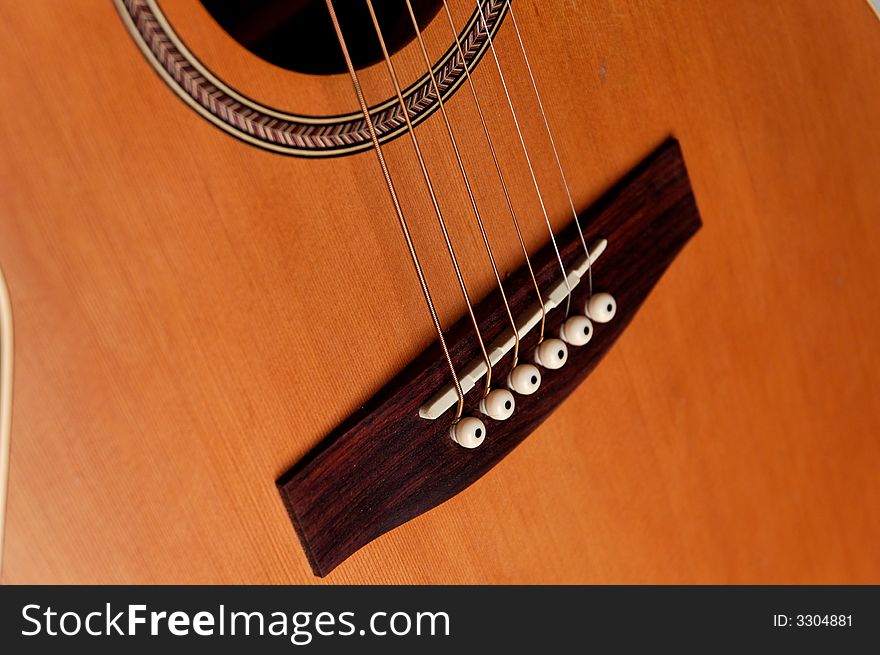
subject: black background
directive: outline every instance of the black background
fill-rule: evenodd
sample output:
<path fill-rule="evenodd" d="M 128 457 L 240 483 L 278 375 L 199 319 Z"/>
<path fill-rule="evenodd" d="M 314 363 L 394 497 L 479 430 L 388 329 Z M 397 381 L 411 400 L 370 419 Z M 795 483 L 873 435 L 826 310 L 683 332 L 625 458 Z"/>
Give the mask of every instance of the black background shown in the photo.
<path fill-rule="evenodd" d="M 189 653 L 202 651 L 271 653 L 294 652 L 327 653 L 351 652 L 422 653 L 490 652 L 495 653 L 617 652 L 828 652 L 832 653 L 877 652 L 880 647 L 880 587 L 865 587 L 19 587 L 0 588 L 0 643 L 5 653 L 73 652 L 108 653 L 133 652 Z M 450 617 L 450 636 L 316 636 L 308 646 L 295 646 L 284 636 L 186 637 L 140 635 L 135 637 L 94 637 L 84 634 L 74 637 L 22 637 L 21 632 L 35 627 L 22 618 L 22 607 L 32 603 L 61 612 L 102 610 L 108 601 L 115 611 L 127 610 L 128 604 L 146 604 L 148 611 L 207 611 L 216 614 L 221 603 L 230 611 L 256 611 L 293 613 L 299 611 L 355 612 L 354 624 L 367 628 L 372 612 L 446 611 Z M 795 618 L 797 614 L 852 615 L 853 627 L 773 627 L 773 615 L 779 613 Z"/>

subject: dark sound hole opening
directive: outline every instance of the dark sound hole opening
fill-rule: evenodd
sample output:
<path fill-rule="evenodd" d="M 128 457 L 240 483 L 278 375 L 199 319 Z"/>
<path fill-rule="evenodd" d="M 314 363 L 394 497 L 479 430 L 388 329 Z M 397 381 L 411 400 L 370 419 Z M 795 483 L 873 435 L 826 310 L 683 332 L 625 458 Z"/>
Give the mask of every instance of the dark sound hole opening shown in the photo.
<path fill-rule="evenodd" d="M 324 0 L 200 0 L 208 12 L 230 36 L 249 51 L 268 62 L 286 69 L 309 74 L 332 74 L 346 72 L 346 65 Z M 337 0 L 334 4 L 345 39 L 356 68 L 362 68 L 382 60 L 382 53 L 365 0 Z M 374 0 L 373 4 L 390 53 L 394 54 L 416 38 L 405 0 Z M 424 29 L 442 7 L 442 0 L 411 0 L 420 28 Z"/>

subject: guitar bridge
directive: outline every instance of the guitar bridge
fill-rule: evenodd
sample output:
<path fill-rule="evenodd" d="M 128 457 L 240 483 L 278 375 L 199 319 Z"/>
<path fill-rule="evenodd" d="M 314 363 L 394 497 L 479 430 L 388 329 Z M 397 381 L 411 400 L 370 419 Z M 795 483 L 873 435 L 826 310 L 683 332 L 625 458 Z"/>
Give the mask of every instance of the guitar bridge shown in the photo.
<path fill-rule="evenodd" d="M 545 371 L 541 385 L 533 394 L 518 397 L 514 414 L 503 422 L 485 418 L 488 435 L 479 448 L 464 449 L 450 439 L 451 408 L 458 399 L 439 345 L 436 341 L 365 405 L 277 481 L 278 490 L 316 575 L 324 576 L 361 547 L 386 532 L 444 502 L 480 478 L 529 435 L 588 375 L 619 337 L 670 263 L 702 225 L 678 143 L 670 138 L 579 217 L 593 256 L 602 260 L 591 271 L 595 288 L 610 291 L 619 303 L 614 320 L 601 326 L 586 345 L 570 348 L 567 362 L 561 368 Z M 473 308 L 482 333 L 491 345 L 491 361 L 501 380 L 511 370 L 513 334 L 498 288 Z M 445 337 L 456 369 L 465 372 L 465 407 L 478 408 L 482 396 L 478 380 L 487 370 L 467 317 L 449 329 Z M 538 341 L 535 288 L 525 264 L 505 281 L 510 309 L 520 319 L 521 353 L 533 352 Z M 555 334 L 566 317 L 560 306 L 560 272 L 554 249 L 548 244 L 531 258 L 539 288 L 552 290 L 546 297 L 546 334 Z M 555 237 L 569 275 L 584 275 L 587 267 L 582 243 L 573 222 Z M 573 278 L 572 308 L 584 305 L 590 292 Z"/>

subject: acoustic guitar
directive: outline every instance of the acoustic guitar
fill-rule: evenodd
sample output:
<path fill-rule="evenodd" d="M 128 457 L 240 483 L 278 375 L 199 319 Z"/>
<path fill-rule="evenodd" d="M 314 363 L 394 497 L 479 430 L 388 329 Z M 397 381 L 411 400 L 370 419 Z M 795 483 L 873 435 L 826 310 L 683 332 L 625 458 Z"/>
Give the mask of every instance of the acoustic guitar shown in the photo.
<path fill-rule="evenodd" d="M 866 0 L 627 1 L 623 0 L 107 0 L 87 3 L 40 0 L 0 6 L 2 81 L 0 227 L 3 471 L 8 470 L 2 580 L 6 583 L 625 583 L 859 583 L 880 581 L 880 127 L 880 23 Z"/>

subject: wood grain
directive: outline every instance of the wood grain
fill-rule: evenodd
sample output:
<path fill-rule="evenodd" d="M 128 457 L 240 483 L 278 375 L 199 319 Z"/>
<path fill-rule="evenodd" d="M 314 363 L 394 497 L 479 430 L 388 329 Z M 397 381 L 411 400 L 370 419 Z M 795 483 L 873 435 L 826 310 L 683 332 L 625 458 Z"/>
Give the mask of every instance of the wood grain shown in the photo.
<path fill-rule="evenodd" d="M 519 2 L 517 11 L 578 206 L 587 206 L 669 133 L 681 141 L 704 227 L 588 381 L 500 465 L 462 494 L 361 549 L 324 580 L 332 583 L 879 582 L 880 424 L 880 310 L 872 299 L 880 297 L 880 135 L 876 123 L 880 94 L 880 24 L 862 0 L 631 1 Z M 161 82 L 141 57 L 111 3 L 35 2 L 0 4 L 0 113 L 0 259 L 10 288 L 16 328 L 15 398 L 3 582 L 191 582 L 312 583 L 306 557 L 296 547 L 273 481 L 421 352 L 434 338 L 374 160 L 366 154 L 329 161 L 301 161 L 247 148 L 194 115 Z M 352 111 L 355 102 L 345 76 L 314 79 L 262 65 L 212 25 L 197 0 L 161 0 L 193 49 L 224 68 L 223 77 L 270 104 L 310 113 Z M 410 148 L 398 139 L 386 151 L 446 326 L 463 314 Z M 475 296 L 487 294 L 493 282 L 453 166 L 443 127 L 431 119 L 418 128 Z M 458 93 L 449 105 L 504 272 L 522 264 L 469 99 Z M 547 235 L 496 79 L 485 58 L 475 76 L 533 251 Z M 497 45 L 519 104 L 555 228 L 566 224 L 566 204 L 510 32 L 503 29 Z M 371 101 L 389 97 L 386 75 L 376 66 L 363 74 Z M 398 56 L 407 84 L 422 74 L 418 52 L 409 46 Z M 448 31 L 437 20 L 425 31 L 432 56 L 449 47 Z M 459 24 L 471 7 L 453 2 Z"/>

